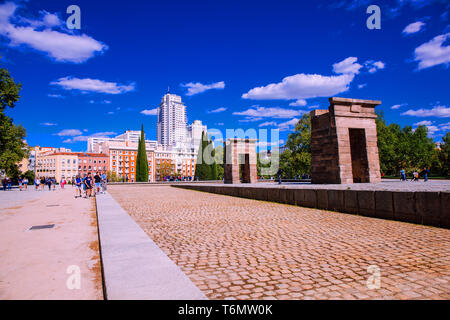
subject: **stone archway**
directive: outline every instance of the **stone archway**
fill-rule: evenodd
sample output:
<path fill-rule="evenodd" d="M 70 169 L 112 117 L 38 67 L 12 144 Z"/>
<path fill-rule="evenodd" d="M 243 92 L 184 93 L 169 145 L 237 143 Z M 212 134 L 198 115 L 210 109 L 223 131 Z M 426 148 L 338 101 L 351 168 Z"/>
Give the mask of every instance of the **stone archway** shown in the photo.
<path fill-rule="evenodd" d="M 382 102 L 371 100 L 350 99 L 333 97 L 329 99 L 330 103 L 329 110 L 315 110 L 311 112 L 311 173 L 312 183 L 333 184 L 368 183 L 380 182 L 381 178 L 377 143 L 376 118 L 375 107 Z"/>
<path fill-rule="evenodd" d="M 224 147 L 224 181 L 226 184 L 249 183 L 257 183 L 257 168 L 256 145 L 257 139 L 243 139 L 233 138 L 226 141 Z"/>

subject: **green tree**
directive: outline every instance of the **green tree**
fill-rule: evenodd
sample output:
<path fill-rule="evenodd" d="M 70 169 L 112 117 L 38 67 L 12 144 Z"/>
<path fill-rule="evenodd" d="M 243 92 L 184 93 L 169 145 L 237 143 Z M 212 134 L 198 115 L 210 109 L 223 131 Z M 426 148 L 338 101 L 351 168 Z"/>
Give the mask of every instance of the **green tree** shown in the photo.
<path fill-rule="evenodd" d="M 142 123 L 141 130 L 141 136 L 139 140 L 138 147 L 136 162 L 136 182 L 148 182 L 148 162 L 145 141 L 145 135 Z"/>
<path fill-rule="evenodd" d="M 210 176 L 209 180 L 217 180 L 217 170 L 218 172 L 217 166 L 216 159 L 215 155 L 216 151 L 214 148 L 211 153 L 213 160 L 212 164 L 210 164 Z M 214 146 L 211 140 L 209 140 L 209 144 L 212 148 Z"/>
<path fill-rule="evenodd" d="M 34 171 L 28 170 L 23 176 L 27 178 L 28 179 L 30 184 L 33 184 L 34 182 L 35 176 Z"/>
<path fill-rule="evenodd" d="M 203 131 L 201 141 L 199 147 L 197 157 L 195 172 L 195 176 L 200 180 L 217 180 L 217 164 L 215 158 L 215 152 L 212 141 L 209 139 L 207 134 Z M 208 158 L 210 154 L 212 158 Z"/>
<path fill-rule="evenodd" d="M 216 179 L 214 180 L 222 180 L 224 177 L 224 166 L 223 159 L 224 149 L 222 145 L 218 145 L 215 149 L 214 152 L 216 167 Z"/>
<path fill-rule="evenodd" d="M 384 119 L 383 113 L 379 112 L 376 122 L 377 127 L 378 145 L 380 163 L 381 171 L 387 175 L 398 175 L 400 170 L 404 168 L 407 172 L 411 172 L 415 170 L 420 170 L 425 167 L 429 168 L 439 166 L 438 152 L 432 138 L 428 137 L 428 128 L 425 126 L 418 126 L 415 130 L 410 126 L 401 127 L 400 125 L 394 123 L 387 125 Z"/>
<path fill-rule="evenodd" d="M 440 145 L 440 150 L 438 154 L 440 165 L 440 172 L 443 176 L 450 177 L 450 132 L 447 132 L 445 136 L 443 136 L 442 141 Z"/>
<path fill-rule="evenodd" d="M 28 149 L 24 141 L 26 134 L 25 129 L 20 125 L 15 126 L 12 119 L 4 114 L 6 107 L 14 108 L 17 102 L 20 98 L 19 93 L 21 89 L 21 84 L 15 83 L 8 70 L 4 68 L 0 68 L 0 171 L 4 172 L 9 176 L 17 175 L 18 169 L 17 164 L 24 158 L 28 156 Z"/>
<path fill-rule="evenodd" d="M 293 178 L 297 175 L 305 173 L 310 173 L 311 163 L 311 121 L 309 113 L 305 113 L 295 126 L 295 131 L 289 134 L 286 144 L 287 149 L 280 155 L 279 165 L 282 171 L 282 176 L 285 178 Z"/>

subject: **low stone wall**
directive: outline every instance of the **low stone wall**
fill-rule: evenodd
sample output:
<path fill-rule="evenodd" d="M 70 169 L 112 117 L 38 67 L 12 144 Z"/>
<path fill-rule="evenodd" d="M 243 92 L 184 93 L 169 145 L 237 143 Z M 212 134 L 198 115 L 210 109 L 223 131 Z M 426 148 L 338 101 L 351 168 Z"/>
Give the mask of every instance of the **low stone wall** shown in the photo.
<path fill-rule="evenodd" d="M 313 189 L 253 187 L 217 185 L 187 185 L 171 185 L 174 187 L 245 198 L 300 206 L 354 214 L 376 218 L 387 219 L 450 229 L 450 192 L 441 191 L 425 192 L 416 191 L 412 192 L 388 191 Z"/>

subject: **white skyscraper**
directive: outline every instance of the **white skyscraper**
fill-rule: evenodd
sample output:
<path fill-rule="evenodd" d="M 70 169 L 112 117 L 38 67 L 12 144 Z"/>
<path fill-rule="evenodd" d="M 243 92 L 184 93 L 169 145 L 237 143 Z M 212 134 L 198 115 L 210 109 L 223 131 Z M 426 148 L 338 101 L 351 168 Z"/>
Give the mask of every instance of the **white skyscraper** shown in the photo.
<path fill-rule="evenodd" d="M 202 121 L 196 119 L 193 123 L 188 126 L 188 136 L 190 140 L 191 146 L 191 148 L 195 149 L 195 152 L 198 151 L 199 146 L 201 141 L 202 135 L 203 132 L 207 133 L 207 126 L 202 124 Z"/>
<path fill-rule="evenodd" d="M 157 139 L 159 144 L 166 146 L 179 146 L 185 144 L 188 138 L 187 127 L 186 107 L 181 100 L 181 97 L 174 94 L 167 93 L 163 98 L 158 109 L 157 118 Z"/>

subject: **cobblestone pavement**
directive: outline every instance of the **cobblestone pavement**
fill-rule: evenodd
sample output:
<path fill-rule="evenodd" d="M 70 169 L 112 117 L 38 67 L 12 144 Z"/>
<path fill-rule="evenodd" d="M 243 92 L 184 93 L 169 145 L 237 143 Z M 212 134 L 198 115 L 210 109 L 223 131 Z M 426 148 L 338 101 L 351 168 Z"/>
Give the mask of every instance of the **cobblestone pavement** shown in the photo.
<path fill-rule="evenodd" d="M 109 192 L 159 246 L 190 278 L 210 299 L 450 299 L 450 230 L 326 211 L 212 194 L 163 186 L 109 186 Z M 380 289 L 367 288 L 367 280 L 373 275 L 366 270 L 373 264 L 380 268 Z"/>

